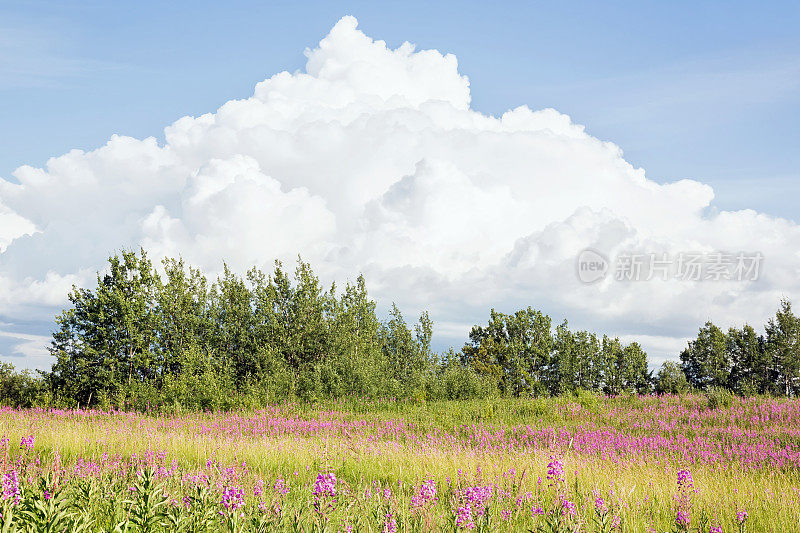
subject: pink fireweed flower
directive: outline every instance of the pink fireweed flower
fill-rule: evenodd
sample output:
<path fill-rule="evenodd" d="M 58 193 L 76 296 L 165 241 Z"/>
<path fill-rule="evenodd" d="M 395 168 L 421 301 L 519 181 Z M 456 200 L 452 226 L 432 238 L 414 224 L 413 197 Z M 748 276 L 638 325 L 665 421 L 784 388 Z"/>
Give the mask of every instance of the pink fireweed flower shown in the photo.
<path fill-rule="evenodd" d="M 457 508 L 456 515 L 456 526 L 460 528 L 470 529 L 474 529 L 475 525 L 473 519 L 470 506 L 469 505 L 465 505 Z"/>
<path fill-rule="evenodd" d="M 437 490 L 435 482 L 433 480 L 429 480 L 421 483 L 419 490 L 419 496 L 426 502 L 431 501 L 435 499 L 437 494 Z"/>
<path fill-rule="evenodd" d="M 472 486 L 466 488 L 464 492 L 464 499 L 470 504 L 476 506 L 482 506 L 491 498 L 493 490 L 491 486 Z"/>
<path fill-rule="evenodd" d="M 684 528 L 688 528 L 690 524 L 690 518 L 688 513 L 681 510 L 679 510 L 676 515 L 676 519 L 675 522 L 678 527 Z"/>
<path fill-rule="evenodd" d="M 529 491 L 517 497 L 515 503 L 517 508 L 518 508 L 522 507 L 525 503 L 526 502 L 532 500 L 533 498 L 532 492 Z"/>
<path fill-rule="evenodd" d="M 608 511 L 608 507 L 606 503 L 602 497 L 598 496 L 597 496 L 594 503 L 595 509 L 598 513 L 603 514 L 607 513 Z"/>
<path fill-rule="evenodd" d="M 687 469 L 678 471 L 678 487 L 682 490 L 686 489 L 693 488 L 693 480 L 691 472 Z"/>
<path fill-rule="evenodd" d="M 717 525 L 715 526 L 711 526 L 708 533 L 723 533 L 723 531 L 721 525 Z"/>
<path fill-rule="evenodd" d="M 577 516 L 577 511 L 575 503 L 565 499 L 561 502 L 562 512 L 563 516 Z"/>
<path fill-rule="evenodd" d="M 532 517 L 542 516 L 545 514 L 543 509 L 542 508 L 538 506 L 534 506 L 532 509 Z"/>
<path fill-rule="evenodd" d="M 550 482 L 550 486 L 554 486 L 560 483 L 564 482 L 564 466 L 562 462 L 555 457 L 551 456 L 551 460 L 548 464 L 548 473 L 547 477 Z"/>
<path fill-rule="evenodd" d="M 383 529 L 383 533 L 396 533 L 397 529 L 397 523 L 396 519 L 390 511 L 385 517 Z"/>
<path fill-rule="evenodd" d="M 22 448 L 26 448 L 28 450 L 32 450 L 34 447 L 35 438 L 32 434 L 27 437 L 22 437 L 20 444 L 21 449 Z"/>
<path fill-rule="evenodd" d="M 737 524 L 741 525 L 744 524 L 748 517 L 748 514 L 746 510 L 742 510 L 737 512 L 736 516 L 736 520 Z"/>
<path fill-rule="evenodd" d="M 326 474 L 318 474 L 312 494 L 317 497 L 322 497 L 327 496 L 332 497 L 336 497 L 336 486 L 337 480 L 334 473 L 330 473 Z"/>
<path fill-rule="evenodd" d="M 313 505 L 315 512 L 323 516 L 330 510 L 335 509 L 337 491 L 336 486 L 337 480 L 334 473 L 322 474 L 321 472 L 317 477 L 312 493 L 314 497 L 314 501 Z"/>
<path fill-rule="evenodd" d="M 12 471 L 9 473 L 4 474 L 2 479 L 3 493 L 3 499 L 12 501 L 14 505 L 19 504 L 21 500 L 21 493 L 19 485 L 18 475 L 16 471 Z"/>
<path fill-rule="evenodd" d="M 677 510 L 676 524 L 680 527 L 684 519 L 687 523 L 681 527 L 688 528 L 689 516 L 692 506 L 692 497 L 695 492 L 692 476 L 689 470 L 684 469 L 678 472 L 677 481 L 677 485 L 679 493 L 675 496 L 676 502 L 676 512 Z"/>
<path fill-rule="evenodd" d="M 276 480 L 273 485 L 273 489 L 276 493 L 284 495 L 289 493 L 289 488 L 284 480 L 280 475 Z"/>
<path fill-rule="evenodd" d="M 432 480 L 428 480 L 422 482 L 416 494 L 411 497 L 411 510 L 418 510 L 423 507 L 429 502 L 436 501 L 437 492 L 436 483 Z"/>
<path fill-rule="evenodd" d="M 235 511 L 244 506 L 244 492 L 241 488 L 233 487 L 226 487 L 223 492 L 221 502 L 227 511 Z"/>

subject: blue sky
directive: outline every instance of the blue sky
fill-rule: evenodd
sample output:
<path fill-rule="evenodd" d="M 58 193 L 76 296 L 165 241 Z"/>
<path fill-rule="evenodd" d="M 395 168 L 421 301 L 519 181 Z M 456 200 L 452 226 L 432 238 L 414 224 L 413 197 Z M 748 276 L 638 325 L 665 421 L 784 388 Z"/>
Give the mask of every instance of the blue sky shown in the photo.
<path fill-rule="evenodd" d="M 0 2 L 0 358 L 22 366 L 47 366 L 43 347 L 71 284 L 88 284 L 114 249 L 147 245 L 164 254 L 183 255 L 213 274 L 224 258 L 243 268 L 301 254 L 332 280 L 364 270 L 384 308 L 395 298 L 405 311 L 432 310 L 439 347 L 461 344 L 470 325 L 484 320 L 491 305 L 508 312 L 530 304 L 576 325 L 642 342 L 657 362 L 674 355 L 704 320 L 762 325 L 782 297 L 800 297 L 800 214 L 796 208 L 800 187 L 800 3 L 676 2 L 375 3 L 291 2 Z M 586 245 L 610 254 L 632 246 L 650 251 L 739 250 L 764 252 L 767 268 L 764 278 L 747 285 L 604 284 L 583 288 L 573 276 L 574 257 Z M 404 42 L 458 57 L 457 72 L 443 56 L 393 52 Z M 256 84 L 284 70 L 294 75 L 240 105 L 229 103 L 253 96 Z M 507 124 L 485 121 L 475 112 L 496 116 L 520 106 L 569 114 L 515 112 Z M 305 78 L 306 49 L 327 69 Z M 92 151 L 117 134 L 122 135 L 96 154 L 71 155 L 45 163 L 73 149 Z M 351 109 L 360 109 L 374 130 L 352 121 Z M 23 164 L 45 169 L 24 172 L 23 185 L 11 174 Z M 227 102 L 211 123 L 179 118 L 214 113 Z M 387 87 L 358 77 L 364 67 Z M 462 105 L 466 92 L 461 75 L 469 78 L 470 107 Z M 603 147 L 597 140 L 613 142 L 625 156 Z M 169 125 L 177 134 L 171 145 L 163 133 Z M 305 110 L 294 117 L 280 102 Z M 500 129 L 506 135 L 504 144 L 491 139 Z M 375 49 L 371 39 L 384 40 L 388 48 Z M 323 37 L 331 41 L 325 50 L 316 49 Z M 393 97 L 404 104 L 383 108 Z M 341 17 L 355 15 L 357 28 Z M 271 224 L 282 231 L 259 233 Z M 158 145 L 139 140 L 154 136 Z"/>
<path fill-rule="evenodd" d="M 470 78 L 474 109 L 495 115 L 523 103 L 534 109 L 552 106 L 587 127 L 592 136 L 618 143 L 630 163 L 646 168 L 649 177 L 660 182 L 689 177 L 714 186 L 720 209 L 749 207 L 797 220 L 796 199 L 800 189 L 800 6 L 794 2 L 564 2 L 476 3 L 194 2 L 4 2 L 0 4 L 0 176 L 8 178 L 15 167 L 24 164 L 42 165 L 48 157 L 76 148 L 90 149 L 102 145 L 112 133 L 161 137 L 163 127 L 181 116 L 208 113 L 227 100 L 250 96 L 254 83 L 282 69 L 294 71 L 304 66 L 303 48 L 313 46 L 343 14 L 354 14 L 362 30 L 394 47 L 406 40 L 458 56 L 461 72 Z"/>

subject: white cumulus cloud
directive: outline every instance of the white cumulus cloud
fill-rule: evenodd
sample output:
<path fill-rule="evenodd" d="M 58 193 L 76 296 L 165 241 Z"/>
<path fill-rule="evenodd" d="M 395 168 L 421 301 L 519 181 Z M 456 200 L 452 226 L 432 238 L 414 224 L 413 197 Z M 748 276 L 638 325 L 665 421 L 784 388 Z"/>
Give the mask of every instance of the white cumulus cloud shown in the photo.
<path fill-rule="evenodd" d="M 291 261 L 300 253 L 328 280 L 341 280 L 364 271 L 373 294 L 384 304 L 394 300 L 411 310 L 430 309 L 433 319 L 444 325 L 442 342 L 460 344 L 459 325 L 484 320 L 490 305 L 507 312 L 528 304 L 587 327 L 649 344 L 661 359 L 709 317 L 721 323 L 761 322 L 774 311 L 780 297 L 798 296 L 800 285 L 800 229 L 795 223 L 751 211 L 717 212 L 711 187 L 691 179 L 659 185 L 625 160 L 620 147 L 593 137 L 566 115 L 552 109 L 534 111 L 524 105 L 495 118 L 470 108 L 470 80 L 459 72 L 455 56 L 404 44 L 393 50 L 359 31 L 354 17 L 344 17 L 307 57 L 305 72 L 281 72 L 255 85 L 253 97 L 227 102 L 213 113 L 180 119 L 165 128 L 165 143 L 113 135 L 106 145 L 90 152 L 75 150 L 49 160 L 44 168 L 21 167 L 14 172 L 17 183 L 0 179 L 0 315 L 7 320 L 50 320 L 72 283 L 90 283 L 110 251 L 142 245 L 156 256 L 177 256 L 214 273 L 224 260 L 240 272 L 253 265 L 269 268 L 274 258 Z M 765 256 L 762 275 L 754 282 L 616 281 L 610 276 L 595 285 L 581 285 L 575 274 L 575 257 L 588 246 L 612 256 L 626 250 L 676 254 L 682 251 L 759 251 Z"/>

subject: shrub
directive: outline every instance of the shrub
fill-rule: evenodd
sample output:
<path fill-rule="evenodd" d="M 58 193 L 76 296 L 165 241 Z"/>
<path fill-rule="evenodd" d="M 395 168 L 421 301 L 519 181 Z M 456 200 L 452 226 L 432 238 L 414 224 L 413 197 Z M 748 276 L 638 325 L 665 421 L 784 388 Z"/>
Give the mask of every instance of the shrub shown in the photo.
<path fill-rule="evenodd" d="M 733 403 L 734 396 L 729 390 L 719 387 L 712 387 L 704 394 L 708 400 L 708 408 L 711 409 L 730 408 Z"/>

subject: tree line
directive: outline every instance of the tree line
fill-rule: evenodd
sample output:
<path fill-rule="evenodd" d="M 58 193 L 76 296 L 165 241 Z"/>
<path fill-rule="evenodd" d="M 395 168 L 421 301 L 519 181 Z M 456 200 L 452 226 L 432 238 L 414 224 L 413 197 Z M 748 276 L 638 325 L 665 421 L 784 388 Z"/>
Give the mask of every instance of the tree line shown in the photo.
<path fill-rule="evenodd" d="M 798 324 L 787 301 L 761 337 L 748 327 L 723 333 L 709 322 L 681 356 L 681 364 L 667 363 L 654 378 L 648 370 L 647 355 L 638 343 L 623 344 L 618 338 L 570 329 L 566 320 L 554 327 L 551 317 L 530 307 L 508 315 L 492 309 L 487 324 L 474 326 L 462 349 L 435 353 L 431 346 L 434 325 L 426 312 L 410 324 L 395 305 L 381 321 L 361 275 L 340 290 L 335 284 L 325 288 L 308 263 L 299 259 L 292 273 L 277 262 L 269 274 L 254 267 L 241 277 L 227 268 L 213 281 L 181 259 L 164 259 L 157 269 L 143 251 L 124 251 L 109 258 L 107 270 L 98 274 L 95 288 L 72 288 L 68 306 L 57 317 L 50 350 L 56 361 L 49 371 L 16 373 L 8 364 L 0 368 L 0 402 L 15 405 L 51 405 L 77 407 L 220 409 L 261 406 L 286 398 L 307 401 L 351 395 L 415 399 L 464 399 L 497 396 L 524 397 L 592 391 L 606 394 L 668 392 L 725 387 L 739 393 L 796 394 Z"/>
<path fill-rule="evenodd" d="M 789 300 L 782 300 L 775 315 L 764 327 L 764 334 L 758 334 L 753 327 L 747 324 L 739 328 L 731 326 L 726 332 L 709 321 L 700 329 L 697 336 L 680 354 L 680 363 L 665 364 L 656 379 L 656 388 L 669 392 L 678 392 L 691 388 L 703 391 L 714 389 L 724 389 L 742 396 L 765 394 L 776 396 L 797 396 L 800 391 L 800 318 L 793 313 Z"/>

